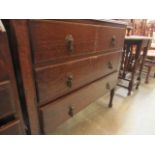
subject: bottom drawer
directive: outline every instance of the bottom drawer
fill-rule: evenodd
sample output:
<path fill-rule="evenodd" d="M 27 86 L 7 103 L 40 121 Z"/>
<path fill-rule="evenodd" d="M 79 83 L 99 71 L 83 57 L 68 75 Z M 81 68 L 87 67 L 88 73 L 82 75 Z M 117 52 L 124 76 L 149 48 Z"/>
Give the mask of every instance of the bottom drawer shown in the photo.
<path fill-rule="evenodd" d="M 79 111 L 97 99 L 105 94 L 105 93 L 116 86 L 118 73 L 116 72 L 97 81 L 79 90 L 59 99 L 52 103 L 40 108 L 42 125 L 42 129 L 44 134 L 49 134 L 59 125 Z"/>
<path fill-rule="evenodd" d="M 23 134 L 21 129 L 20 122 L 19 120 L 14 120 L 16 121 L 13 121 L 9 123 L 7 123 L 7 124 L 0 127 L 0 135 L 18 135 Z"/>

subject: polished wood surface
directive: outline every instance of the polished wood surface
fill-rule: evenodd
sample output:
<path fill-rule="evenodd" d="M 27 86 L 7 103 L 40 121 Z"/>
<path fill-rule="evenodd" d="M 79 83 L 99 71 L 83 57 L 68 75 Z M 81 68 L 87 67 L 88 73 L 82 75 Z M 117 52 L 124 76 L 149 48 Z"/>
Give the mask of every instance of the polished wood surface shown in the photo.
<path fill-rule="evenodd" d="M 15 122 L 18 121 L 18 126 L 20 126 L 20 133 L 25 134 L 25 131 L 23 118 L 18 94 L 17 89 L 14 71 L 11 55 L 8 43 L 7 35 L 4 27 L 4 25 L 2 30 L 1 28 L 0 35 L 0 67 L 1 71 L 0 76 L 0 133 L 14 134 L 15 132 L 7 127 L 5 132 L 5 126 L 8 126 L 5 124 L 12 124 L 15 120 Z M 0 25 L 2 24 L 0 20 Z M 19 133 L 17 132 L 16 132 L 17 134 Z"/>
<path fill-rule="evenodd" d="M 12 90 L 10 86 L 11 85 L 10 82 L 2 82 L 4 83 L 0 83 L 0 119 L 2 119 L 10 115 L 15 114 L 16 111 L 15 106 L 15 102 L 14 97 L 12 93 Z"/>
<path fill-rule="evenodd" d="M 56 59 L 61 59 L 69 57 L 73 57 L 86 54 L 93 53 L 102 52 L 100 51 L 111 49 L 121 49 L 124 35 L 124 29 L 113 27 L 101 26 L 93 24 L 77 23 L 61 21 L 45 20 L 30 20 L 29 23 L 31 42 L 32 49 L 34 57 L 34 61 L 35 63 L 39 63 L 49 61 L 53 61 Z M 68 35 L 72 36 L 72 43 L 71 41 L 73 50 L 69 50 L 67 44 L 67 39 L 66 41 Z M 113 36 L 116 39 L 113 44 Z"/>
<path fill-rule="evenodd" d="M 67 111 L 62 111 L 73 102 L 78 107 L 79 111 L 98 97 L 104 95 L 107 91 L 111 91 L 109 107 L 112 107 L 112 103 L 114 92 L 114 87 L 116 86 L 119 66 L 125 32 L 126 25 L 122 23 L 116 22 L 97 20 L 7 20 L 5 22 L 9 31 L 8 35 L 10 39 L 10 44 L 14 60 L 17 62 L 16 67 L 20 70 L 16 73 L 19 79 L 18 82 L 19 91 L 22 97 L 23 102 L 27 111 L 29 128 L 31 134 L 47 134 L 49 133 L 62 122 L 69 118 L 66 116 Z M 58 117 L 52 118 L 54 111 L 59 114 L 62 113 L 62 117 Z M 69 115 L 73 115 L 74 108 L 70 107 Z M 99 83 L 100 79 L 102 79 L 102 83 Z M 109 74 L 108 78 L 104 77 Z"/>
<path fill-rule="evenodd" d="M 120 61 L 121 56 L 121 52 L 116 52 L 114 53 L 113 53 L 101 55 L 91 57 L 87 57 L 87 58 L 74 61 L 69 61 L 69 62 L 56 65 L 44 66 L 46 67 L 38 68 L 36 70 L 36 82 L 39 101 L 40 104 L 44 104 L 70 92 L 79 88 L 96 80 L 102 77 L 115 71 L 117 71 L 119 66 L 118 61 Z M 70 82 L 71 86 L 67 84 Z M 71 77 L 73 79 L 68 79 Z"/>
<path fill-rule="evenodd" d="M 94 82 L 91 84 L 71 94 L 61 98 L 52 103 L 47 105 L 48 106 L 44 106 L 40 109 L 41 113 L 41 116 L 43 129 L 43 133 L 46 134 L 50 134 L 55 128 L 66 120 L 74 115 L 82 109 L 88 105 L 92 102 L 93 102 L 101 96 L 110 90 L 116 85 L 117 81 L 116 79 L 118 75 L 117 72 L 113 74 L 112 74 L 101 79 L 96 82 Z M 72 107 L 72 113 L 70 113 L 71 111 L 70 111 Z M 108 84 L 109 86 L 109 87 L 107 86 Z"/>
<path fill-rule="evenodd" d="M 13 53 L 14 56 L 15 54 L 14 60 L 18 61 L 18 63 L 16 67 L 18 67 L 19 71 L 18 72 L 18 77 L 20 77 L 21 81 L 22 82 L 18 83 L 18 87 L 22 87 L 21 88 L 20 90 L 23 97 L 23 102 L 26 103 L 26 109 L 24 109 L 28 111 L 28 122 L 30 130 L 30 134 L 36 134 L 40 133 L 39 116 L 38 117 L 37 103 L 36 92 L 33 70 L 32 65 L 31 50 L 30 46 L 28 29 L 27 24 L 27 20 L 11 20 L 6 22 L 7 22 L 9 31 L 10 29 L 9 36 L 9 37 L 13 39 L 10 42 L 11 49 Z"/>
<path fill-rule="evenodd" d="M 23 133 L 22 128 L 21 130 L 21 125 L 19 124 L 21 124 L 19 120 L 15 121 L 13 121 L 7 124 L 6 124 L 0 128 L 0 135 L 22 135 Z"/>

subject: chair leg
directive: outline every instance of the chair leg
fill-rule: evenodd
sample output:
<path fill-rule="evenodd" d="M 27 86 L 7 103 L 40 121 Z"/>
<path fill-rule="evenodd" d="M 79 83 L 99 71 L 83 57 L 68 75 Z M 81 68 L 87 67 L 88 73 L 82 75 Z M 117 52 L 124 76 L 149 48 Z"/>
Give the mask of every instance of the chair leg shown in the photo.
<path fill-rule="evenodd" d="M 131 94 L 132 89 L 133 85 L 133 81 L 132 80 L 129 82 L 128 91 L 128 96 L 132 95 Z"/>
<path fill-rule="evenodd" d="M 155 71 L 154 73 L 154 79 L 155 77 Z"/>
<path fill-rule="evenodd" d="M 115 88 L 110 91 L 110 95 L 109 108 L 110 108 L 114 105 L 112 104 L 115 91 Z"/>
<path fill-rule="evenodd" d="M 149 78 L 151 70 L 152 67 L 150 66 L 148 66 L 147 75 L 146 76 L 145 83 L 148 84 L 149 82 Z"/>

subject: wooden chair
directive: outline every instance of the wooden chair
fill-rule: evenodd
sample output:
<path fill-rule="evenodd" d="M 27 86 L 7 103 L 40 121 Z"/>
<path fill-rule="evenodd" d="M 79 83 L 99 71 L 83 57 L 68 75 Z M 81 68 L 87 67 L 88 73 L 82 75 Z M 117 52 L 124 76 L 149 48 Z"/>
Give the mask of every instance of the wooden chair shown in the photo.
<path fill-rule="evenodd" d="M 145 82 L 146 84 L 149 83 L 149 78 L 152 70 L 155 65 L 155 49 L 150 49 L 152 50 L 148 50 L 147 57 L 146 57 L 144 65 L 146 70 L 146 75 Z M 154 73 L 154 78 L 155 76 L 155 71 Z"/>

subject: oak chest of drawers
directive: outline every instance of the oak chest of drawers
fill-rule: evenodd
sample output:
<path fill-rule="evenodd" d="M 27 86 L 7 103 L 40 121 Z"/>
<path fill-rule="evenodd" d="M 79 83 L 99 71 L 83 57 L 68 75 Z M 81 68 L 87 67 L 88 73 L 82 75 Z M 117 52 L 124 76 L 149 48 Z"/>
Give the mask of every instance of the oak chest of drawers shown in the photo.
<path fill-rule="evenodd" d="M 0 136 L 1 134 L 6 135 L 10 135 L 15 134 L 13 135 L 19 134 L 23 134 L 25 133 L 24 128 L 24 123 L 22 118 L 21 108 L 19 102 L 19 98 L 18 96 L 16 83 L 15 79 L 13 66 L 12 62 L 11 55 L 8 44 L 7 35 L 4 26 L 3 27 L 1 20 L 0 23 Z"/>
<path fill-rule="evenodd" d="M 63 122 L 73 116 L 89 104 L 105 94 L 106 92 L 111 91 L 110 106 L 112 106 L 112 99 L 117 81 L 118 73 L 126 26 L 123 23 L 115 21 L 91 20 L 10 20 L 5 22 L 8 29 L 8 33 L 10 40 L 10 44 L 14 57 L 18 62 L 18 66 L 21 70 L 17 75 L 21 77 L 22 83 L 22 90 L 28 113 L 31 134 L 51 134 L 53 130 Z"/>

